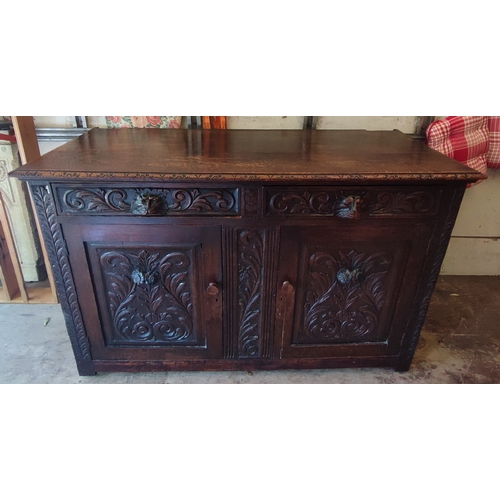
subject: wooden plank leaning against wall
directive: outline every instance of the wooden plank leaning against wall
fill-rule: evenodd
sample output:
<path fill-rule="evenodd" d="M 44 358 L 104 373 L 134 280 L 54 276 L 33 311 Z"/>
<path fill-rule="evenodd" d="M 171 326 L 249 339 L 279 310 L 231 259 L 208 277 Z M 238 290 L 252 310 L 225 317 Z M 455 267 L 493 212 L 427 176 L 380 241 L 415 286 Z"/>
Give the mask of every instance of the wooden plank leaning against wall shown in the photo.
<path fill-rule="evenodd" d="M 0 302 L 25 303 L 58 303 L 54 281 L 41 231 L 36 216 L 35 218 L 37 230 L 42 243 L 42 250 L 47 272 L 50 287 L 26 287 L 23 278 L 20 265 L 6 211 L 0 194 L 0 241 L 2 245 L 0 252 L 0 279 L 2 283 L 0 298 Z M 40 157 L 40 153 L 34 123 L 32 116 L 12 116 L 12 121 L 22 165 Z"/>

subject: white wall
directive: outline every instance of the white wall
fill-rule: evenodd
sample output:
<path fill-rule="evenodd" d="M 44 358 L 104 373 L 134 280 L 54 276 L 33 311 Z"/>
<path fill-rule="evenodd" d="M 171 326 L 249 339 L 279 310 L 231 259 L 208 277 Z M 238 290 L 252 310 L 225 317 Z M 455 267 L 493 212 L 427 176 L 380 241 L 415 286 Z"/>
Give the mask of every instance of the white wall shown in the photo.
<path fill-rule="evenodd" d="M 39 145 L 40 153 L 41 155 L 45 154 L 54 149 L 64 144 L 65 144 L 65 142 L 53 141 L 39 141 Z"/>
<path fill-rule="evenodd" d="M 500 170 L 487 169 L 488 178 L 477 185 L 471 187 L 466 190 L 464 197 L 442 268 L 441 273 L 449 275 L 500 275 Z"/>
<path fill-rule="evenodd" d="M 350 129 L 373 130 L 392 130 L 396 129 L 406 133 L 415 133 L 419 121 L 419 117 L 413 116 L 337 116 L 332 117 L 326 116 L 324 117 L 318 117 L 317 125 L 317 129 L 334 129 L 341 130 Z"/>
<path fill-rule="evenodd" d="M 398 129 L 405 133 L 415 133 L 419 117 L 410 116 L 335 116 L 333 117 L 317 117 L 317 129 L 355 129 L 378 130 L 389 130 Z M 227 121 L 229 129 L 302 129 L 304 116 L 229 116 Z M 75 126 L 75 117 L 70 116 L 58 117 L 35 116 L 35 126 L 40 127 L 70 128 Z M 87 123 L 89 127 L 106 128 L 105 116 L 87 116 Z"/>
<path fill-rule="evenodd" d="M 74 116 L 34 116 L 35 127 L 40 128 L 69 128 L 76 127 L 76 121 Z"/>
<path fill-rule="evenodd" d="M 278 116 L 280 117 L 272 116 L 231 116 L 227 118 L 227 125 L 229 129 L 302 129 L 304 117 L 302 116 Z"/>
<path fill-rule="evenodd" d="M 411 116 L 398 116 L 366 117 L 362 116 L 348 117 L 337 116 L 333 117 L 317 117 L 317 129 L 355 129 L 378 130 L 391 130 L 398 129 L 405 133 L 415 133 L 418 123 L 419 117 Z M 232 116 L 228 118 L 228 128 L 235 129 L 303 129 L 303 116 Z"/>

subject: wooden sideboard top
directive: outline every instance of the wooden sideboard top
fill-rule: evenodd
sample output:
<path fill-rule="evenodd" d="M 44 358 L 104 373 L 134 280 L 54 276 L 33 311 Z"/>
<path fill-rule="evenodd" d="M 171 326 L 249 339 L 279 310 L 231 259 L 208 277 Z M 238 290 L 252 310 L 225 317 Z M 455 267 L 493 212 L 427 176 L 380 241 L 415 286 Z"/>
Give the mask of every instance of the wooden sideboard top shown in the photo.
<path fill-rule="evenodd" d="M 246 130 L 122 129 L 92 129 L 92 130 L 14 171 L 13 176 L 24 180 L 51 179 L 178 180 L 246 181 L 274 182 L 278 181 L 379 180 L 411 181 L 456 180 L 474 182 L 485 177 L 480 173 L 427 147 L 421 140 L 414 139 L 398 131 Z"/>

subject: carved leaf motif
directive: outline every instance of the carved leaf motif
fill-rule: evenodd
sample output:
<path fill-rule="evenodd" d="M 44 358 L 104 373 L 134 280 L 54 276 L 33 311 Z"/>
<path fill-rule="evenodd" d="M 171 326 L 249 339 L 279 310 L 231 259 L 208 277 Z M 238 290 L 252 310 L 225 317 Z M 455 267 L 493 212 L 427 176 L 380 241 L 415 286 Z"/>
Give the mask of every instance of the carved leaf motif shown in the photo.
<path fill-rule="evenodd" d="M 172 252 L 161 257 L 159 253 L 151 254 L 144 249 L 137 254 L 126 252 L 109 251 L 102 254 L 100 260 L 108 293 L 110 311 L 116 335 L 115 340 L 152 343 L 169 341 L 176 342 L 193 339 L 193 311 L 188 273 L 191 263 L 190 258 L 183 252 Z M 140 273 L 145 279 L 141 280 L 132 278 L 134 272 Z"/>
<path fill-rule="evenodd" d="M 235 197 L 228 191 L 216 191 L 206 192 L 202 194 L 200 190 L 196 189 L 190 190 L 172 190 L 172 203 L 168 204 L 168 210 L 175 211 L 193 211 L 197 212 L 212 211 L 227 211 L 232 209 L 235 204 Z"/>
<path fill-rule="evenodd" d="M 275 193 L 272 197 L 269 204 L 271 213 L 294 214 L 333 214 L 333 203 L 328 193 L 324 192 L 319 192 L 311 194 L 308 190 L 302 193 L 288 192 Z"/>
<path fill-rule="evenodd" d="M 82 189 L 65 191 L 63 199 L 68 208 L 77 211 L 95 211 L 99 212 L 128 210 L 130 206 L 126 201 L 127 195 L 126 191 L 122 189 L 106 189 L 98 188 L 94 190 L 86 190 Z"/>
<path fill-rule="evenodd" d="M 212 193 L 207 193 L 206 195 L 202 196 L 198 190 L 194 190 L 191 194 L 192 198 L 192 202 L 188 208 L 189 210 L 200 211 L 204 210 L 208 211 L 212 210 L 212 206 L 208 200 L 212 196 L 214 196 Z M 223 198 L 221 194 L 217 199 Z"/>
<path fill-rule="evenodd" d="M 165 189 L 161 188 L 136 190 L 135 189 L 96 188 L 94 189 L 68 189 L 63 194 L 62 199 L 65 209 L 71 212 L 82 212 L 97 213 L 110 211 L 119 212 L 130 212 L 139 215 L 178 213 L 219 213 L 233 213 L 237 211 L 237 190 L 226 189 L 218 191 L 212 191 L 204 189 Z"/>
<path fill-rule="evenodd" d="M 380 192 L 377 196 L 376 203 L 372 206 L 370 211 L 373 215 L 394 214 L 413 214 L 411 213 L 422 214 L 431 211 L 435 203 L 435 198 L 430 192 L 415 192 L 411 193 L 399 192 L 395 193 L 391 192 Z"/>
<path fill-rule="evenodd" d="M 105 198 L 106 192 L 101 189 L 97 189 L 95 197 L 92 197 L 88 203 L 87 208 L 89 210 L 94 210 L 100 211 L 105 210 L 110 208 L 106 202 Z M 76 199 L 82 199 L 89 195 L 88 192 L 78 191 L 76 194 Z"/>
<path fill-rule="evenodd" d="M 383 285 L 389 264 L 383 255 L 379 253 L 368 256 L 352 251 L 346 254 L 339 250 L 337 258 L 325 252 L 317 252 L 309 258 L 309 277 L 304 306 L 304 321 L 301 336 L 303 341 L 335 341 L 352 342 L 365 339 L 374 333 L 376 328 L 385 297 Z"/>
<path fill-rule="evenodd" d="M 262 273 L 263 243 L 261 235 L 258 231 L 250 230 L 243 230 L 239 236 L 239 259 L 238 263 L 239 281 L 238 291 L 239 315 L 239 357 L 253 357 L 259 355 L 260 347 L 260 320 L 262 293 Z"/>
<path fill-rule="evenodd" d="M 76 359 L 79 364 L 79 368 L 83 373 L 92 372 L 90 346 L 84 328 L 80 309 L 77 298 L 65 243 L 57 218 L 54 202 L 47 186 L 33 186 L 32 192 L 47 250 L 54 274 L 54 279 L 61 305 L 65 314 L 66 323 L 75 354 Z"/>

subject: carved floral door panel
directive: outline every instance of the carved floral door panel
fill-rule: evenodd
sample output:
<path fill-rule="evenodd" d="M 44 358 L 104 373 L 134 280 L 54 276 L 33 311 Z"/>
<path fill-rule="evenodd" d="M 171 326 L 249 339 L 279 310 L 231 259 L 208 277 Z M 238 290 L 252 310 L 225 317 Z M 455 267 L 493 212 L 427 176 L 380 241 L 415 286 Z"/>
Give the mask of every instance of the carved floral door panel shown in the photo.
<path fill-rule="evenodd" d="M 375 226 L 371 224 L 335 224 L 318 227 L 282 227 L 279 279 L 282 284 L 279 296 L 278 317 L 277 325 L 282 331 L 280 342 L 275 348 L 281 357 L 321 357 L 358 355 L 382 356 L 397 352 L 408 318 L 407 312 L 398 307 L 398 302 L 410 303 L 418 285 L 418 270 L 423 266 L 425 259 L 425 247 L 418 246 L 418 241 L 431 231 L 431 226 L 420 224 L 390 226 L 383 223 Z"/>
<path fill-rule="evenodd" d="M 69 225 L 65 228 L 73 267 L 85 267 L 85 272 L 78 273 L 77 287 L 82 309 L 86 310 L 85 316 L 91 319 L 87 329 L 93 354 L 96 359 L 128 359 L 132 356 L 148 360 L 219 357 L 222 351 L 222 315 L 220 227 L 201 228 L 166 225 L 121 225 Z"/>

